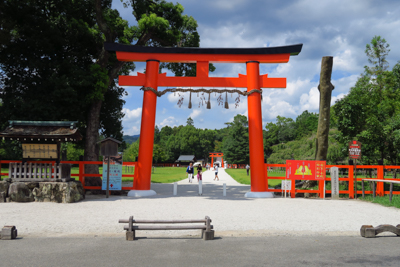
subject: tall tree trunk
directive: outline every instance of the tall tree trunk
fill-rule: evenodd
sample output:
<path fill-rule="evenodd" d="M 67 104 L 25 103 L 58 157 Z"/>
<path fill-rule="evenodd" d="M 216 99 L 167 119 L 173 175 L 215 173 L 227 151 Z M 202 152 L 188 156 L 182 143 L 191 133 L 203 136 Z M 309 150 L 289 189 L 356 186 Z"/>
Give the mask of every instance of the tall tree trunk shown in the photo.
<path fill-rule="evenodd" d="M 331 78 L 333 62 L 333 57 L 327 56 L 322 58 L 321 66 L 320 81 L 318 88 L 320 92 L 320 102 L 319 115 L 317 136 L 316 143 L 316 149 L 315 160 L 326 160 L 328 151 L 328 140 L 330 125 L 330 106 L 332 90 L 335 88 L 331 83 Z"/>
<path fill-rule="evenodd" d="M 331 83 L 331 78 L 333 62 L 333 57 L 327 56 L 322 58 L 321 66 L 320 79 L 320 84 L 318 85 L 318 89 L 320 92 L 320 100 L 319 115 L 317 135 L 316 142 L 316 147 L 315 160 L 326 160 L 328 151 L 328 140 L 330 124 L 330 110 L 331 94 L 334 87 Z M 317 181 L 313 180 L 305 181 L 302 187 L 307 188 L 313 187 L 317 185 Z"/>
<path fill-rule="evenodd" d="M 99 148 L 97 143 L 98 141 L 99 135 L 100 117 L 100 113 L 102 102 L 101 100 L 97 100 L 92 103 L 88 116 L 85 145 L 84 156 L 84 161 L 98 161 L 99 157 Z M 102 182 L 101 177 L 86 177 L 85 182 L 86 185 L 95 186 L 101 186 Z M 85 165 L 85 173 L 90 174 L 98 174 L 99 170 L 98 165 L 93 164 Z"/>

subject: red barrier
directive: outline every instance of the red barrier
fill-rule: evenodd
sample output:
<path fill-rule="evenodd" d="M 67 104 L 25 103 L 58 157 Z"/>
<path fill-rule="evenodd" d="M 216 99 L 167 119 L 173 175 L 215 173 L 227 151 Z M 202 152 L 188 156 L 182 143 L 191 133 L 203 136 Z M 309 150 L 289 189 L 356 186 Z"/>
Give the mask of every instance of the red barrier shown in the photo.
<path fill-rule="evenodd" d="M 338 194 L 348 194 L 350 199 L 354 199 L 355 193 L 359 194 L 363 194 L 361 190 L 354 191 L 354 166 L 350 165 L 326 165 L 327 170 L 332 167 L 337 167 L 340 169 L 347 169 L 348 177 L 339 177 L 339 181 L 344 181 L 348 182 L 348 190 L 340 190 Z M 400 180 L 398 179 L 384 179 L 384 170 L 387 169 L 389 170 L 394 169 L 400 169 L 400 166 L 396 166 L 368 165 L 358 165 L 357 169 L 377 169 L 377 179 L 394 180 Z M 319 185 L 317 190 L 313 189 L 301 189 L 295 188 L 295 184 L 292 182 L 292 187 L 290 191 L 291 197 L 294 197 L 296 193 L 313 193 L 317 194 L 322 198 L 324 191 L 324 185 L 322 180 Z M 269 176 L 267 171 L 271 168 L 279 168 L 286 169 L 286 164 L 265 164 L 266 176 L 266 180 L 271 179 L 275 179 L 284 180 L 286 177 L 274 176 Z M 384 182 L 378 182 L 377 184 L 376 195 L 383 196 L 390 193 L 390 191 L 384 191 Z M 268 189 L 269 192 L 281 192 L 281 189 Z M 359 182 L 363 179 L 369 179 L 367 178 L 358 178 L 357 176 L 356 181 Z M 332 190 L 325 190 L 325 193 L 330 194 Z M 372 191 L 365 191 L 365 194 L 372 194 Z M 325 181 L 330 181 L 332 178 L 326 177 Z M 393 194 L 400 194 L 400 191 L 394 191 Z"/>

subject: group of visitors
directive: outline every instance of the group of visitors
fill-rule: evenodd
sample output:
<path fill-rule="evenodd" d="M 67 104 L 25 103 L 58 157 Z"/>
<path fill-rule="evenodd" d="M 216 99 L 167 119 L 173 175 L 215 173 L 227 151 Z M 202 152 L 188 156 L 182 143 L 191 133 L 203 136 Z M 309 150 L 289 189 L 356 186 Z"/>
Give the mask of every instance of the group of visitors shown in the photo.
<path fill-rule="evenodd" d="M 186 172 L 188 175 L 189 183 L 192 183 L 194 172 L 194 167 L 192 161 L 187 168 L 186 171 Z M 202 166 L 200 163 L 197 167 L 197 178 L 198 182 L 202 180 Z M 218 171 L 218 166 L 216 163 L 214 166 L 215 173 L 215 177 L 214 180 L 216 180 L 216 178 L 219 182 Z M 210 168 L 208 163 L 206 166 L 207 171 Z"/>

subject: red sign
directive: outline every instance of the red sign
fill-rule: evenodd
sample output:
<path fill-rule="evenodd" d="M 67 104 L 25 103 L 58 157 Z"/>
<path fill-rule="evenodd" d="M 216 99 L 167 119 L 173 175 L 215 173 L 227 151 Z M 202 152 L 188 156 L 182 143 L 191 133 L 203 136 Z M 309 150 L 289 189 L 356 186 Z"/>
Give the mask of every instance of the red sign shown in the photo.
<path fill-rule="evenodd" d="M 286 179 L 301 180 L 301 179 L 306 180 L 325 180 L 326 174 L 325 170 L 326 168 L 326 161 L 298 160 L 286 160 Z"/>
<path fill-rule="evenodd" d="M 349 144 L 349 157 L 352 159 L 361 159 L 361 142 L 357 141 L 350 141 Z"/>

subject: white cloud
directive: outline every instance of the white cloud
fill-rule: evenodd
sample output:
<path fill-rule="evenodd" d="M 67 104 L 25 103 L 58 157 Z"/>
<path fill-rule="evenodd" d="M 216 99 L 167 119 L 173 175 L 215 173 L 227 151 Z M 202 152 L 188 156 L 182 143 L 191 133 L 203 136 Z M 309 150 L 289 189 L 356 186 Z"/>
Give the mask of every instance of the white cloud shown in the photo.
<path fill-rule="evenodd" d="M 124 130 L 124 135 L 136 135 L 140 134 L 140 128 L 139 128 L 135 126 L 129 128 L 125 127 Z"/>
<path fill-rule="evenodd" d="M 159 124 L 160 128 L 165 127 L 163 126 L 168 126 L 173 127 L 178 125 L 178 120 L 172 116 L 171 116 L 167 118 L 166 118 Z"/>
<path fill-rule="evenodd" d="M 130 121 L 135 120 L 141 117 L 142 109 L 143 108 L 139 108 L 132 110 L 125 108 L 123 108 L 122 112 L 125 114 L 124 119 L 124 121 Z"/>
<path fill-rule="evenodd" d="M 305 111 L 303 110 L 307 110 L 311 112 L 319 112 L 319 101 L 320 95 L 319 91 L 317 87 L 312 87 L 308 93 L 309 94 L 302 94 L 300 98 L 300 110 Z"/>
<path fill-rule="evenodd" d="M 188 116 L 191 117 L 192 119 L 196 119 L 195 118 L 202 114 L 202 109 L 193 109 L 192 113 Z"/>

